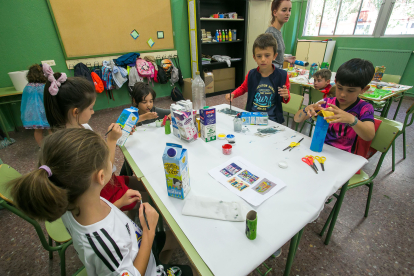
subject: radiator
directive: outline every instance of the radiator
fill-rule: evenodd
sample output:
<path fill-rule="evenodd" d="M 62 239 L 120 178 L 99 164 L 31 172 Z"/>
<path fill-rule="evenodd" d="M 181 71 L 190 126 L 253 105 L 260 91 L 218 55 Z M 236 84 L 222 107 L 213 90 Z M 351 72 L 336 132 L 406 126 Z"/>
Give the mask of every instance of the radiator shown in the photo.
<path fill-rule="evenodd" d="M 410 57 L 412 53 L 412 50 L 404 50 L 382 49 L 349 48 L 342 47 L 338 47 L 335 56 L 334 66 L 332 70 L 336 72 L 340 66 L 345 62 L 353 58 L 359 58 L 368 60 L 372 62 L 374 66 L 380 66 L 384 65 L 386 67 L 385 74 L 398 75 L 402 76 L 404 72 Z"/>

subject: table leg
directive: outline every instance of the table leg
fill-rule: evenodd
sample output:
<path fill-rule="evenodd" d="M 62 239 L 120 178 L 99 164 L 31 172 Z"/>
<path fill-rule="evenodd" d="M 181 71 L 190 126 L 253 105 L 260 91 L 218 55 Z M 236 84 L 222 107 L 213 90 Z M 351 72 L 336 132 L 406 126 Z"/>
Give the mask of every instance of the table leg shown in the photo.
<path fill-rule="evenodd" d="M 304 228 L 298 232 L 294 237 L 292 237 L 290 244 L 288 256 L 284 273 L 284 276 L 288 276 L 289 275 L 297 249 L 302 235 Z"/>
<path fill-rule="evenodd" d="M 393 120 L 395 120 L 398 114 L 398 112 L 399 110 L 404 97 L 404 92 L 401 93 L 401 99 L 400 97 L 399 103 L 396 110 L 394 115 Z"/>
<path fill-rule="evenodd" d="M 387 99 L 386 102 L 386 103 L 381 113 L 381 117 L 386 118 L 387 118 L 388 113 L 391 105 L 392 103 L 392 97 L 391 97 Z"/>
<path fill-rule="evenodd" d="M 17 133 L 17 129 L 15 120 L 13 116 L 13 114 L 10 108 L 9 104 L 6 104 L 6 107 L 11 119 L 13 126 L 14 129 Z"/>
<path fill-rule="evenodd" d="M 1 127 L 3 130 L 6 136 L 11 143 L 11 140 L 9 136 L 8 132 L 3 119 L 2 113 L 0 111 L 0 121 Z"/>
<path fill-rule="evenodd" d="M 325 241 L 325 245 L 328 245 L 334 228 L 339 212 L 341 208 L 342 203 L 346 192 L 349 181 L 348 181 L 342 186 L 340 194 L 335 205 L 336 205 L 332 219 L 329 228 Z"/>

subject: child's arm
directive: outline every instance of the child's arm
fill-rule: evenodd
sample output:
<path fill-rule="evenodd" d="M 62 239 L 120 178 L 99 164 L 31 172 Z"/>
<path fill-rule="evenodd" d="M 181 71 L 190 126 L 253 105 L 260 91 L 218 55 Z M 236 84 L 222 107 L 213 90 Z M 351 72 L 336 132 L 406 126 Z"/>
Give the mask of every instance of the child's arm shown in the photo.
<path fill-rule="evenodd" d="M 327 104 L 331 107 L 326 110 L 334 112 L 334 116 L 325 117 L 325 119 L 334 119 L 336 120 L 329 122 L 332 123 L 336 123 L 340 122 L 341 123 L 352 124 L 356 121 L 358 122 L 353 126 L 352 127 L 357 134 L 362 139 L 366 141 L 370 141 L 374 138 L 375 134 L 375 126 L 373 122 L 371 121 L 361 121 L 353 115 L 347 112 L 332 104 Z"/>
<path fill-rule="evenodd" d="M 108 131 L 111 130 L 108 134 L 107 137 L 107 142 L 109 150 L 110 161 L 112 162 L 112 165 L 114 165 L 115 155 L 116 144 L 118 139 L 122 136 L 122 130 L 119 124 L 113 123 L 108 127 Z"/>
<path fill-rule="evenodd" d="M 226 95 L 225 97 L 228 102 L 232 101 L 233 99 L 238 97 L 244 94 L 248 91 L 248 74 L 247 74 L 244 81 L 240 87 L 239 87 L 230 94 L 231 95 L 227 94 Z"/>
<path fill-rule="evenodd" d="M 122 197 L 113 203 L 118 209 L 120 209 L 125 206 L 129 205 L 139 200 L 141 200 L 142 197 L 138 190 L 128 189 Z"/>
<path fill-rule="evenodd" d="M 142 237 L 141 245 L 137 255 L 134 261 L 134 265 L 140 273 L 141 275 L 145 275 L 147 268 L 149 260 L 154 239 L 155 235 L 155 229 L 157 225 L 159 215 L 155 209 L 151 205 L 147 203 L 142 203 L 139 209 L 139 217 L 142 227 L 143 232 Z M 144 206 L 145 208 L 145 212 L 148 223 L 149 229 L 148 229 L 146 221 L 144 217 Z"/>
<path fill-rule="evenodd" d="M 290 83 L 288 75 L 285 82 L 285 85 L 281 89 L 279 86 L 278 90 L 278 94 L 282 97 L 282 102 L 286 104 L 290 101 L 290 93 L 289 88 L 290 90 Z"/>
<path fill-rule="evenodd" d="M 294 121 L 298 123 L 302 122 L 309 118 L 313 116 L 316 116 L 317 112 L 318 111 L 323 109 L 321 106 L 321 102 L 309 105 L 303 109 L 298 111 L 295 115 L 294 117 Z"/>

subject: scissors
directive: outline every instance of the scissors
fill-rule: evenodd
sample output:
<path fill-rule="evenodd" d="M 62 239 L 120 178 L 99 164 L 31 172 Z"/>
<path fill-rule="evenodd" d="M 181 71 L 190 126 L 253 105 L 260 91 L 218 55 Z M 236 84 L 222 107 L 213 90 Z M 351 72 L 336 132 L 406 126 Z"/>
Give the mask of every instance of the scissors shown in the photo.
<path fill-rule="evenodd" d="M 289 149 L 290 152 L 294 147 L 301 145 L 300 144 L 300 142 L 305 138 L 302 138 L 299 142 L 295 143 L 297 142 L 291 142 L 289 146 L 282 151 L 284 151 L 288 149 Z"/>
<path fill-rule="evenodd" d="M 313 158 L 311 156 L 307 156 L 303 158 L 302 157 L 302 161 L 309 165 L 315 172 L 317 175 L 318 173 L 314 166 L 313 165 Z"/>
<path fill-rule="evenodd" d="M 314 161 L 315 159 L 315 157 L 311 155 L 308 155 L 304 157 L 308 157 L 312 159 L 312 165 L 318 172 L 318 169 Z"/>
<path fill-rule="evenodd" d="M 319 162 L 323 171 L 325 171 L 324 166 L 324 162 L 326 161 L 326 157 L 322 156 L 315 156 L 314 158 Z"/>

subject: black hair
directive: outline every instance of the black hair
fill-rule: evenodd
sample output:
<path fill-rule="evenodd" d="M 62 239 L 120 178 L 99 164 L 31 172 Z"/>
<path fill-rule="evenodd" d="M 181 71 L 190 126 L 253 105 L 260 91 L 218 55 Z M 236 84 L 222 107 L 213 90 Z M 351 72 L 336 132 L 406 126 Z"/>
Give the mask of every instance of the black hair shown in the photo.
<path fill-rule="evenodd" d="M 276 54 L 278 48 L 276 39 L 274 38 L 272 34 L 268 33 L 264 33 L 266 34 L 260 34 L 255 40 L 253 46 L 253 55 L 255 55 L 255 49 L 258 48 L 262 50 L 263 50 L 268 47 L 272 47 L 274 52 L 274 54 Z"/>
<path fill-rule="evenodd" d="M 156 96 L 156 92 L 149 85 L 142 82 L 137 82 L 134 86 L 130 94 L 133 100 L 132 103 L 134 105 L 137 107 L 139 103 L 143 101 L 150 93 L 155 101 Z M 134 103 L 135 100 L 135 105 Z"/>
<path fill-rule="evenodd" d="M 68 121 L 68 111 L 73 108 L 78 108 L 80 112 L 81 112 L 93 103 L 96 98 L 95 87 L 90 81 L 82 77 L 69 77 L 59 88 L 58 93 L 54 96 L 50 94 L 49 89 L 51 84 L 49 80 L 46 83 L 44 90 L 44 104 L 46 113 L 46 117 L 51 128 L 59 128 L 64 127 Z M 54 77 L 57 81 L 61 75 L 61 73 L 54 73 Z"/>
<path fill-rule="evenodd" d="M 374 75 L 375 71 L 373 64 L 370 61 L 357 58 L 354 58 L 342 64 L 338 69 L 335 78 L 337 82 L 341 85 L 352 87 L 360 87 L 363 89 L 370 83 Z"/>

